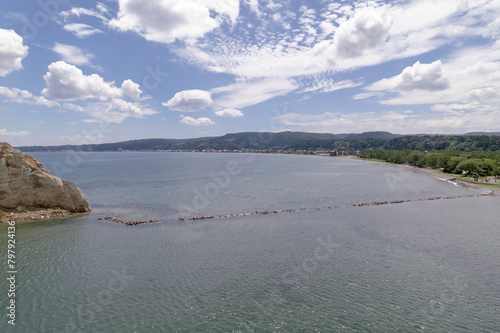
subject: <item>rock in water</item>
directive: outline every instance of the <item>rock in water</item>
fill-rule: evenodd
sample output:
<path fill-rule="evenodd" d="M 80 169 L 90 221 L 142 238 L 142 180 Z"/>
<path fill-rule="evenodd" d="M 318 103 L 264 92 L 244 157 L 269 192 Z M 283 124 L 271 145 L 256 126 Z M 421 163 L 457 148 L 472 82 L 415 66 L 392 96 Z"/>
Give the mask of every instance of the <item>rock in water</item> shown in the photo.
<path fill-rule="evenodd" d="M 53 175 L 44 168 L 43 164 L 35 160 L 35 158 L 16 149 L 6 142 L 0 142 L 0 208 L 11 209 L 16 209 L 21 206 L 29 209 L 46 208 L 61 208 L 73 213 L 90 211 L 90 207 L 83 193 L 74 183 L 63 180 Z"/>

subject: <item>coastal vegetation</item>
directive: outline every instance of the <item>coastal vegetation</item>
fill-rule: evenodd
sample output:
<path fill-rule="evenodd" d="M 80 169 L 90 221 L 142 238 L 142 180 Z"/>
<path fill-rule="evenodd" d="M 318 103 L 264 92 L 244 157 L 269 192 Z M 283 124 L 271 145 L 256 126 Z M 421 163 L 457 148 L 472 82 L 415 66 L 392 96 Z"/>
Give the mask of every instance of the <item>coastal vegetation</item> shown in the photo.
<path fill-rule="evenodd" d="M 457 179 L 486 185 L 494 187 L 500 187 L 500 183 L 496 183 L 500 176 L 500 151 L 490 152 L 463 152 L 456 150 L 452 150 L 425 152 L 413 150 L 378 150 L 368 149 L 363 151 L 359 155 L 360 158 L 387 162 L 397 164 L 405 164 L 416 167 L 431 169 L 442 172 L 457 175 Z"/>
<path fill-rule="evenodd" d="M 381 160 L 387 162 L 398 164 L 407 164 L 418 167 L 435 169 L 439 169 L 447 173 L 472 175 L 476 175 L 480 177 L 495 176 L 500 176 L 500 151 L 490 152 L 463 152 L 456 150 L 452 150 L 425 152 L 414 150 L 377 150 L 370 149 L 362 151 L 359 155 L 360 158 Z"/>

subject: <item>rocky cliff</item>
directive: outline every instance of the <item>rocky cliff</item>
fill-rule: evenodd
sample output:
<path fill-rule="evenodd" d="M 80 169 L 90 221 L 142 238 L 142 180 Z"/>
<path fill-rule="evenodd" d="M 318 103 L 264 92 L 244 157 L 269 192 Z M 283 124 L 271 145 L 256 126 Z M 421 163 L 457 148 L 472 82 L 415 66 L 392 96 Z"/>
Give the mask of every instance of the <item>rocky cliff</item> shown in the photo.
<path fill-rule="evenodd" d="M 13 148 L 11 145 L 5 142 L 0 142 L 0 209 L 7 210 L 11 210 L 15 209 L 19 211 L 46 208 L 60 208 L 72 213 L 83 212 L 89 212 L 90 208 L 82 191 L 72 182 L 66 181 L 54 176 L 44 168 L 44 166 L 33 157 Z"/>

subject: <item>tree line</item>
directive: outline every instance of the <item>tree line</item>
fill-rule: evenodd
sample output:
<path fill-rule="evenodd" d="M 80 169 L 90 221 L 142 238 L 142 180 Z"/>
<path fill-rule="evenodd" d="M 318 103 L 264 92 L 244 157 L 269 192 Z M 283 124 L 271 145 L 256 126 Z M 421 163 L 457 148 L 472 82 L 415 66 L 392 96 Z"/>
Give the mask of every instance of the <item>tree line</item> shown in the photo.
<path fill-rule="evenodd" d="M 419 167 L 436 169 L 440 169 L 448 173 L 473 175 L 482 177 L 493 176 L 500 176 L 500 151 L 491 151 L 487 152 L 483 151 L 466 152 L 455 150 L 434 151 L 426 152 L 415 150 L 380 150 L 369 149 L 361 151 L 358 157 L 369 159 L 374 159 L 399 164 L 407 164 Z"/>

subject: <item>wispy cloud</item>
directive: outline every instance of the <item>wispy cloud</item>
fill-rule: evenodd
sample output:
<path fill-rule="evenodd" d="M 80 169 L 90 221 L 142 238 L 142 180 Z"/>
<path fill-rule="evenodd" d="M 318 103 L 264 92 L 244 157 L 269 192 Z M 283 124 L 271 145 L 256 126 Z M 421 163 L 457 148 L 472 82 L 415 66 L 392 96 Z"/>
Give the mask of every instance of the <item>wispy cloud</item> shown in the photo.
<path fill-rule="evenodd" d="M 134 32 L 147 40 L 166 44 L 180 57 L 192 64 L 210 72 L 229 74 L 234 78 L 234 83 L 210 90 L 215 96 L 215 105 L 224 108 L 242 108 L 260 103 L 274 97 L 294 93 L 328 93 L 336 90 L 357 87 L 362 84 L 363 78 L 337 80 L 338 74 L 422 54 L 467 37 L 476 36 L 491 38 L 498 35 L 500 5 L 494 1 L 443 0 L 438 2 L 430 0 L 421 0 L 409 2 L 357 1 L 346 3 L 324 3 L 316 8 L 287 1 L 267 1 L 245 0 L 242 4 L 254 18 L 240 16 L 240 3 L 236 0 L 222 2 L 176 1 L 159 1 L 119 0 L 116 14 L 100 3 L 95 9 L 74 8 L 60 14 L 66 24 L 73 17 L 90 16 L 100 19 L 104 25 L 116 30 Z M 429 87 L 434 75 L 440 76 L 441 67 L 438 63 L 430 64 L 418 62 L 399 76 L 400 82 L 398 91 L 419 89 L 418 85 Z M 451 78 L 444 74 L 432 89 L 445 88 Z M 357 99 L 374 95 L 374 89 L 355 95 Z M 75 30 L 85 32 L 89 27 L 75 26 Z M 418 77 L 422 74 L 427 75 L 425 80 Z M 491 22 L 487 26 L 481 22 Z"/>
<path fill-rule="evenodd" d="M 95 58 L 95 54 L 83 49 L 73 45 L 69 45 L 56 42 L 51 50 L 60 55 L 61 59 L 67 63 L 75 65 L 81 65 L 86 66 L 97 69 L 97 70 L 102 71 L 102 69 L 98 66 L 93 65 L 91 61 Z"/>
<path fill-rule="evenodd" d="M 498 112 L 492 111 L 476 110 L 450 113 L 434 112 L 416 113 L 411 111 L 401 112 L 392 111 L 378 112 L 366 112 L 352 113 L 328 112 L 316 115 L 291 113 L 276 117 L 277 122 L 283 126 L 293 130 L 316 132 L 345 133 L 359 133 L 369 131 L 387 131 L 400 134 L 413 134 L 417 133 L 438 134 L 457 134 L 474 131 L 498 131 Z"/>
<path fill-rule="evenodd" d="M 79 23 L 70 23 L 64 25 L 63 28 L 67 31 L 72 33 L 79 38 L 85 38 L 91 36 L 95 34 L 104 33 L 102 30 L 93 27 L 87 24 Z"/>
<path fill-rule="evenodd" d="M 12 137 L 25 137 L 30 135 L 30 133 L 26 131 L 9 131 L 6 129 L 1 129 L 0 127 L 0 138 L 1 136 Z"/>

